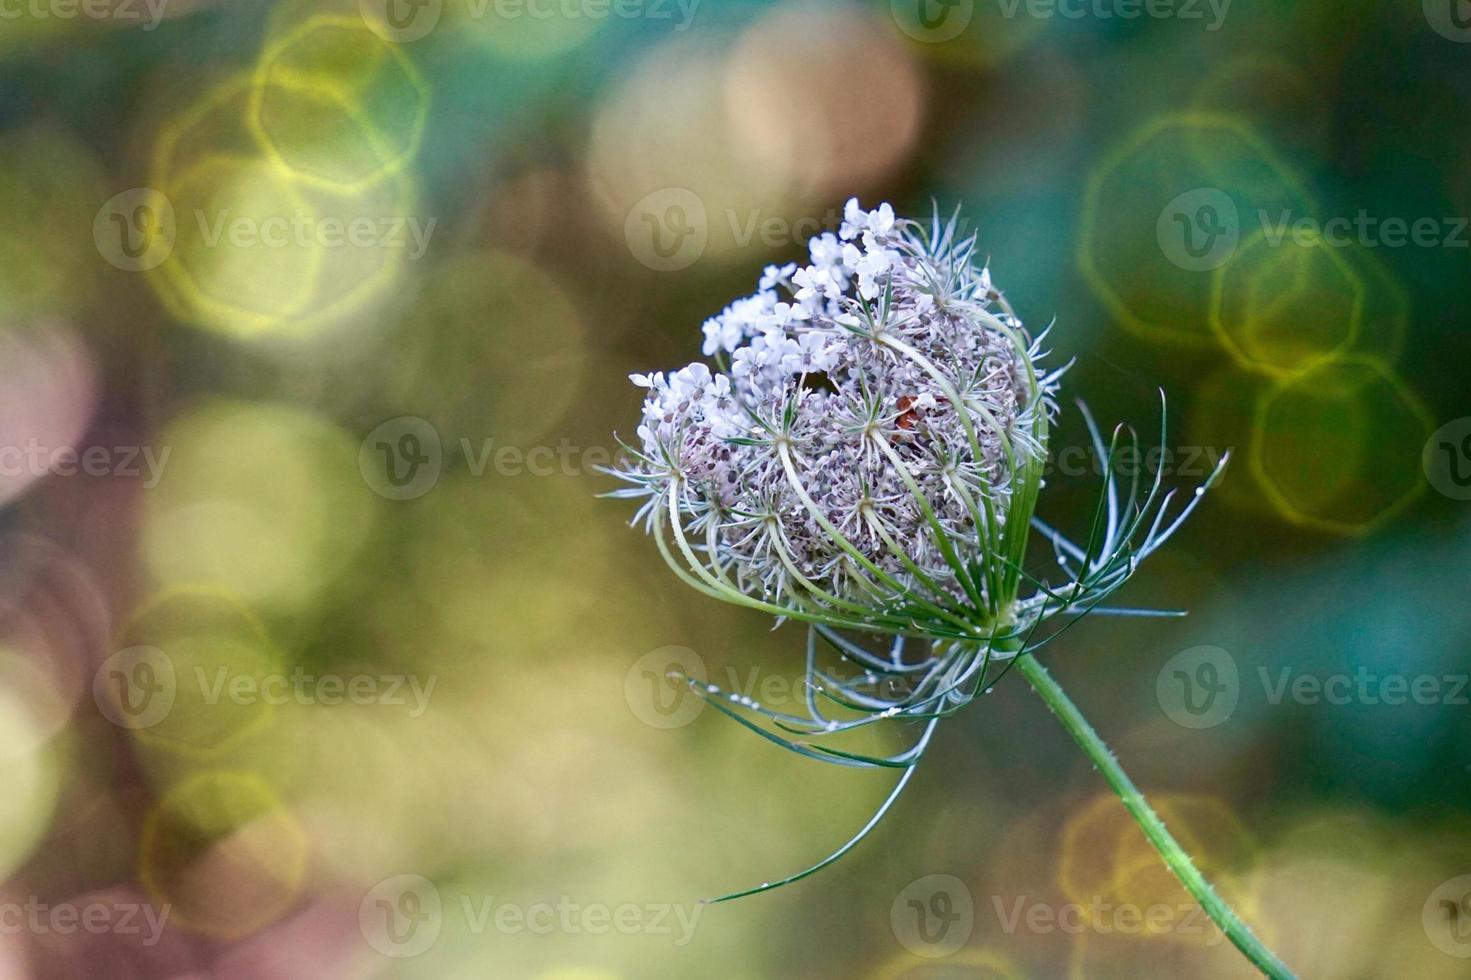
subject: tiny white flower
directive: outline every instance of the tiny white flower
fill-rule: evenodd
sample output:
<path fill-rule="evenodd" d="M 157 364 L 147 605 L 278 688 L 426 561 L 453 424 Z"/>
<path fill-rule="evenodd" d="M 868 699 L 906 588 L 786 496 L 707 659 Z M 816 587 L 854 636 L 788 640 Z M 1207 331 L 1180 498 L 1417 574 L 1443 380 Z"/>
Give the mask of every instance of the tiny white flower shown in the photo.
<path fill-rule="evenodd" d="M 799 349 L 797 342 L 792 338 L 777 330 L 771 330 L 765 336 L 764 352 L 767 357 L 766 364 L 783 369 L 787 359 L 797 353 Z"/>
<path fill-rule="evenodd" d="M 764 328 L 782 330 L 799 325 L 809 320 L 811 316 L 810 311 L 800 304 L 791 304 L 783 302 L 776 304 L 775 308 L 767 315 L 763 322 Z"/>
<path fill-rule="evenodd" d="M 840 227 L 840 237 L 844 240 L 850 240 L 855 238 L 867 227 L 867 214 L 860 206 L 857 198 L 853 197 L 846 202 L 844 213 L 844 219 Z"/>
<path fill-rule="evenodd" d="M 839 234 L 844 241 L 858 238 L 861 234 L 868 233 L 881 238 L 886 238 L 892 234 L 896 224 L 896 217 L 891 204 L 883 203 L 873 211 L 864 211 L 856 198 L 850 198 L 845 206 L 844 217 Z"/>
<path fill-rule="evenodd" d="M 797 271 L 792 280 L 799 288 L 795 296 L 797 300 L 812 309 L 814 304 L 824 299 L 833 300 L 842 296 L 842 288 L 829 272 L 816 266 L 808 266 Z"/>
<path fill-rule="evenodd" d="M 760 352 L 752 346 L 748 346 L 735 351 L 732 358 L 731 373 L 735 378 L 745 378 L 760 369 Z"/>
<path fill-rule="evenodd" d="M 790 279 L 797 269 L 796 263 L 788 263 L 783 266 L 770 265 L 766 266 L 759 281 L 759 288 L 764 291 L 769 290 L 774 290 L 776 286 Z"/>
<path fill-rule="evenodd" d="M 880 247 L 870 247 L 861 255 L 858 248 L 850 243 L 845 246 L 846 262 L 857 272 L 859 279 L 859 293 L 866 299 L 873 300 L 883 292 L 883 286 L 880 279 L 888 274 L 896 259 L 896 255 L 888 250 Z"/>
<path fill-rule="evenodd" d="M 812 238 L 809 243 L 809 252 L 812 264 L 820 269 L 827 270 L 843 266 L 843 246 L 831 232 Z"/>
<path fill-rule="evenodd" d="M 890 204 L 882 203 L 879 208 L 869 213 L 867 223 L 867 230 L 880 238 L 885 237 L 892 233 L 896 220 L 895 214 Z"/>
<path fill-rule="evenodd" d="M 671 393 L 680 401 L 698 401 L 711 379 L 711 372 L 708 366 L 702 362 L 694 362 L 671 376 L 669 385 Z"/>
<path fill-rule="evenodd" d="M 814 330 L 803 334 L 790 344 L 782 360 L 782 369 L 789 373 L 806 373 L 825 372 L 831 368 L 836 360 L 836 354 L 827 336 Z"/>
<path fill-rule="evenodd" d="M 733 351 L 744 338 L 740 326 L 732 317 L 718 316 L 706 320 L 702 327 L 704 338 L 702 352 L 707 356 L 714 355 L 718 350 Z"/>

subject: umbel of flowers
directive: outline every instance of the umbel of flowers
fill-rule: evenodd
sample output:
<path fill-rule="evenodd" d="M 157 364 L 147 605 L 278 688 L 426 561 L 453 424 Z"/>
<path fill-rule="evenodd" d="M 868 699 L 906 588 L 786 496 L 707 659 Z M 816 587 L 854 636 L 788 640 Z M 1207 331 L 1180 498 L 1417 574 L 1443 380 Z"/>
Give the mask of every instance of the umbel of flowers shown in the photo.
<path fill-rule="evenodd" d="M 736 301 L 704 324 L 704 352 L 714 363 L 696 362 L 671 373 L 632 376 L 647 391 L 634 466 L 621 473 L 645 499 L 640 513 L 693 585 L 785 617 L 891 633 L 921 630 L 940 636 L 986 636 L 1015 597 L 1016 574 L 1004 563 L 1009 527 L 1027 525 L 1040 476 L 1057 377 L 1041 369 L 1039 349 L 973 257 L 974 238 L 957 239 L 955 221 L 925 225 L 896 218 L 889 204 L 867 212 L 851 199 L 841 229 L 811 239 L 809 265 L 768 266 L 754 295 Z"/>
<path fill-rule="evenodd" d="M 629 485 L 612 495 L 640 499 L 637 516 L 672 569 L 689 585 L 711 596 L 807 624 L 805 711 L 783 711 L 691 677 L 679 679 L 723 713 L 789 750 L 826 763 L 903 773 L 875 816 L 837 851 L 803 871 L 719 898 L 733 899 L 798 881 L 844 856 L 878 824 L 909 782 L 940 720 L 967 705 L 1013 665 L 1052 709 L 1202 908 L 1264 974 L 1292 976 L 1212 889 L 1066 694 L 1033 654 L 1085 614 L 1170 615 L 1174 613 L 1101 605 L 1183 524 L 1227 461 L 1178 509 L 1159 478 L 1121 485 L 1114 462 L 1121 451 L 1138 458 L 1133 432 L 1120 428 L 1106 441 L 1084 408 L 1083 417 L 1104 469 L 1104 487 L 1082 537 L 1074 541 L 1036 515 L 1061 369 L 1047 370 L 1040 345 L 976 258 L 974 235 L 961 237 L 957 216 L 920 222 L 898 218 L 887 203 L 869 211 L 850 199 L 840 229 L 811 239 L 808 265 L 767 266 L 754 294 L 732 303 L 703 326 L 706 358 L 669 373 L 632 376 L 646 392 L 637 444 L 614 474 Z M 885 757 L 858 751 L 846 736 L 882 722 L 915 730 L 908 747 Z M 1027 572 L 1033 530 L 1051 546 L 1047 572 Z"/>

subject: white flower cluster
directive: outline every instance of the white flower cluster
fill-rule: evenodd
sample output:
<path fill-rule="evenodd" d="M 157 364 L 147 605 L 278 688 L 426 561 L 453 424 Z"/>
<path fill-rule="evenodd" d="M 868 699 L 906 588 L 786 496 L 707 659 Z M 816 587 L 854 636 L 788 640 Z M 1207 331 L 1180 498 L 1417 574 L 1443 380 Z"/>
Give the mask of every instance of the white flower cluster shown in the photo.
<path fill-rule="evenodd" d="M 706 586 L 728 586 L 783 610 L 898 607 L 921 595 L 927 603 L 977 603 L 984 584 L 962 572 L 1004 529 L 1014 472 L 1046 451 L 1030 437 L 1035 412 L 1051 413 L 1054 378 L 1041 375 L 1036 346 L 992 284 L 987 269 L 973 265 L 974 238 L 959 239 L 954 220 L 926 225 L 896 217 L 889 204 L 868 212 L 850 199 L 839 233 L 818 235 L 809 242 L 810 265 L 768 266 L 756 294 L 736 301 L 704 324 L 704 352 L 716 365 L 697 362 L 672 373 L 632 376 L 647 391 L 634 465 L 618 474 L 635 485 L 624 495 L 648 497 L 639 514 L 651 523 L 669 521 L 678 544 Z"/>

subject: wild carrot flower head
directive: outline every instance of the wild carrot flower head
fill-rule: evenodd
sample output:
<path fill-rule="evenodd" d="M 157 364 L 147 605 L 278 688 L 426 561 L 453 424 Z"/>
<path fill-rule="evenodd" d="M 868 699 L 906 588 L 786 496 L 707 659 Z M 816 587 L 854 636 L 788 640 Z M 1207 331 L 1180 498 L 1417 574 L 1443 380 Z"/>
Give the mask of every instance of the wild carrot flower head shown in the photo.
<path fill-rule="evenodd" d="M 1169 613 L 1101 606 L 1184 522 L 1219 469 L 1172 518 L 1159 471 L 1147 487 L 1135 478 L 1122 494 L 1114 462 L 1132 432 L 1119 428 L 1107 443 L 1084 407 L 1083 416 L 1104 474 L 1104 488 L 1081 546 L 1035 515 L 1061 370 L 1045 370 L 1039 344 L 975 258 L 975 237 L 959 237 L 956 219 L 924 223 L 898 218 L 887 204 L 866 212 L 852 199 L 839 232 L 818 235 L 809 242 L 809 264 L 766 268 L 754 295 L 735 301 L 703 325 L 705 361 L 672 372 L 632 376 L 646 391 L 638 444 L 616 475 L 631 485 L 613 495 L 642 499 L 638 516 L 677 575 L 708 595 L 807 623 L 805 713 L 782 711 L 690 677 L 682 680 L 716 708 L 796 753 L 832 764 L 905 771 L 873 820 L 835 853 L 802 872 L 724 898 L 732 898 L 796 881 L 838 859 L 871 830 L 906 786 L 938 722 L 992 687 L 1000 673 L 1089 612 L 1142 615 Z M 923 725 L 912 746 L 883 757 L 864 754 L 842 740 L 870 726 L 888 721 Z M 1031 530 L 1046 536 L 1053 561 L 1050 572 L 1026 572 Z"/>
<path fill-rule="evenodd" d="M 633 375 L 647 391 L 634 466 L 621 473 L 646 500 L 640 513 L 684 561 L 675 563 L 705 589 L 785 615 L 894 633 L 925 623 L 948 634 L 977 628 L 1008 599 L 995 565 L 1009 522 L 1028 522 L 1032 500 L 1024 488 L 1042 464 L 1056 378 L 1043 372 L 1037 347 L 974 256 L 974 237 L 957 238 L 955 221 L 925 225 L 896 217 L 889 204 L 868 212 L 850 199 L 839 234 L 824 233 L 809 242 L 810 264 L 767 267 L 754 295 L 735 301 L 704 324 L 704 351 L 715 363 L 696 362 L 669 374 Z"/>

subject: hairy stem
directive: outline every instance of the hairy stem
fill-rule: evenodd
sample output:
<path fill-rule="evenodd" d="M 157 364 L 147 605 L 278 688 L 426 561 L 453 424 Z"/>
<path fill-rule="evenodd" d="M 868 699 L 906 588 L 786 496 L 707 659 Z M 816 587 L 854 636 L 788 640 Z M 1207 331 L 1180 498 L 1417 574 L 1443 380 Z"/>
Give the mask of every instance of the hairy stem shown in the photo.
<path fill-rule="evenodd" d="M 1211 919 L 1264 975 L 1279 980 L 1295 980 L 1295 976 L 1283 962 L 1258 939 L 1199 871 L 1191 858 L 1172 835 L 1095 730 L 1056 681 L 1034 656 L 1025 653 L 1016 658 L 1016 668 L 1028 681 L 1110 785 L 1166 864 Z"/>

